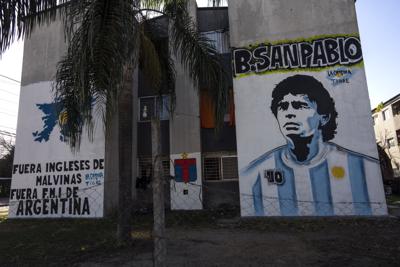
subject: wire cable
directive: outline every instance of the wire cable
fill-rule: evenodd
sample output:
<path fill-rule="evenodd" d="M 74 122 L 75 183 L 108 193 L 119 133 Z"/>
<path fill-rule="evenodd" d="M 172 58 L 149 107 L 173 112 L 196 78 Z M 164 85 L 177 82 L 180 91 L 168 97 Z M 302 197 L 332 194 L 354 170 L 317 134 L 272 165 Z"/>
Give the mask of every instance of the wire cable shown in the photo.
<path fill-rule="evenodd" d="M 15 82 L 20 84 L 21 82 L 17 80 L 12 78 L 5 75 L 0 74 L 0 77 L 2 77 Z"/>
<path fill-rule="evenodd" d="M 16 134 L 14 133 L 12 133 L 5 131 L 0 130 L 0 135 L 3 135 L 15 138 L 16 136 Z"/>
<path fill-rule="evenodd" d="M 15 128 L 7 127 L 9 126 L 0 125 L 0 128 L 5 128 L 16 131 L 16 129 Z"/>

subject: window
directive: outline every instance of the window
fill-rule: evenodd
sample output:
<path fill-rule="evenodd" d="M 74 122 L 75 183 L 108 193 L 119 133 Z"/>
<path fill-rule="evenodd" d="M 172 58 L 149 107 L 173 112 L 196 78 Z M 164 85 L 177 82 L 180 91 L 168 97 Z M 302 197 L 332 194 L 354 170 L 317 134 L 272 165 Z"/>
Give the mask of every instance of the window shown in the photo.
<path fill-rule="evenodd" d="M 152 179 L 153 175 L 153 171 L 152 158 L 150 157 L 149 157 L 142 156 L 138 157 L 138 172 L 136 182 L 136 188 L 145 190 L 150 186 Z M 165 179 L 169 179 L 167 178 L 170 177 L 170 162 L 168 157 L 164 157 L 160 160 L 162 160 L 162 168 L 163 170 L 162 174 Z"/>
<path fill-rule="evenodd" d="M 219 180 L 221 179 L 220 172 L 220 158 L 214 157 L 216 158 L 210 158 L 212 157 L 208 158 L 204 158 L 203 160 L 203 164 L 204 178 L 206 180 Z"/>
<path fill-rule="evenodd" d="M 393 105 L 392 103 L 393 116 L 395 116 L 400 115 L 400 101 L 395 102 Z"/>
<path fill-rule="evenodd" d="M 221 171 L 223 175 L 223 179 L 238 179 L 238 168 L 237 157 L 235 156 L 223 156 L 225 157 L 221 157 L 222 166 L 221 167 Z"/>
<path fill-rule="evenodd" d="M 201 128 L 207 128 L 205 129 L 215 128 L 215 123 L 214 104 L 212 98 L 208 90 L 203 89 L 200 93 L 200 116 Z M 234 98 L 233 89 L 228 89 L 228 101 L 227 112 L 224 116 L 224 121 L 231 127 L 235 127 L 235 111 Z"/>
<path fill-rule="evenodd" d="M 376 121 L 378 116 L 376 115 L 375 115 L 371 118 L 373 118 L 373 124 L 375 127 Z"/>
<path fill-rule="evenodd" d="M 397 141 L 399 145 L 400 143 L 400 129 L 396 130 Z"/>
<path fill-rule="evenodd" d="M 389 148 L 394 147 L 395 146 L 395 142 L 394 138 L 391 138 L 387 139 L 387 144 Z"/>
<path fill-rule="evenodd" d="M 147 177 L 151 178 L 152 177 L 153 167 L 152 162 L 152 158 L 150 157 L 140 156 L 142 157 L 138 157 L 138 176 L 141 177 Z M 169 158 L 165 157 L 164 156 L 161 160 L 162 162 L 163 176 L 169 176 L 170 174 L 170 163 Z"/>
<path fill-rule="evenodd" d="M 237 156 L 205 156 L 203 159 L 203 171 L 204 179 L 207 181 L 232 180 L 238 179 L 238 171 Z"/>
<path fill-rule="evenodd" d="M 138 176 L 141 177 L 149 177 L 149 179 L 152 175 L 152 162 L 151 157 L 139 157 L 138 160 Z"/>
<path fill-rule="evenodd" d="M 385 121 L 388 117 L 389 111 L 387 108 L 386 110 L 382 111 L 383 120 Z"/>
<path fill-rule="evenodd" d="M 141 97 L 139 100 L 140 104 L 138 105 L 140 106 L 139 121 L 147 121 L 151 120 L 152 116 L 153 118 L 155 114 L 155 97 Z"/>
<path fill-rule="evenodd" d="M 139 121 L 142 122 L 150 121 L 153 118 L 157 111 L 160 105 L 159 101 L 162 101 L 161 105 L 161 109 L 159 114 L 160 116 L 160 120 L 168 120 L 169 118 L 170 104 L 169 98 L 170 99 L 168 95 L 164 95 L 160 98 L 159 96 L 157 96 L 139 97 Z"/>
<path fill-rule="evenodd" d="M 218 31 L 202 32 L 201 35 L 202 35 L 210 40 L 214 45 L 214 47 L 217 51 L 217 52 L 222 54 L 225 53 L 229 53 L 230 51 L 229 36 L 229 32 L 224 30 L 216 30 Z"/>
<path fill-rule="evenodd" d="M 157 97 L 158 101 L 162 100 L 161 107 L 160 116 L 160 120 L 169 120 L 170 116 L 169 117 L 171 109 L 170 102 L 170 97 L 167 95 L 163 95 L 161 98 Z"/>

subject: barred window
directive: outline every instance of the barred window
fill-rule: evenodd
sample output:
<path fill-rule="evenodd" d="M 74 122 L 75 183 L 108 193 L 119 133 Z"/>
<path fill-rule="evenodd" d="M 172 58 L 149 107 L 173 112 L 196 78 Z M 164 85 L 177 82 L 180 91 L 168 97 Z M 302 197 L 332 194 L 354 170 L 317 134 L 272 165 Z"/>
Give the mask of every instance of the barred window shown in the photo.
<path fill-rule="evenodd" d="M 163 161 L 162 159 L 162 163 L 163 175 L 166 176 L 170 176 L 170 160 L 168 159 L 164 159 Z"/>
<path fill-rule="evenodd" d="M 237 157 L 235 156 L 226 156 L 221 158 L 222 162 L 222 169 L 223 179 L 238 179 L 238 168 Z"/>
<path fill-rule="evenodd" d="M 141 177 L 151 177 L 153 172 L 153 168 L 152 159 L 151 157 L 138 157 L 138 176 Z M 169 176 L 170 174 L 170 162 L 169 158 L 165 157 L 164 156 L 161 160 L 162 166 L 163 176 Z"/>
<path fill-rule="evenodd" d="M 204 158 L 203 161 L 203 165 L 204 179 L 207 180 L 219 180 L 221 179 L 220 174 L 220 158 L 213 158 L 209 157 L 211 158 Z"/>
<path fill-rule="evenodd" d="M 139 157 L 138 160 L 138 176 L 141 177 L 151 177 L 152 175 L 152 161 L 151 157 Z"/>
<path fill-rule="evenodd" d="M 204 179 L 208 181 L 231 180 L 238 179 L 238 171 L 237 156 L 216 156 L 212 157 L 206 156 L 203 159 L 203 169 Z"/>

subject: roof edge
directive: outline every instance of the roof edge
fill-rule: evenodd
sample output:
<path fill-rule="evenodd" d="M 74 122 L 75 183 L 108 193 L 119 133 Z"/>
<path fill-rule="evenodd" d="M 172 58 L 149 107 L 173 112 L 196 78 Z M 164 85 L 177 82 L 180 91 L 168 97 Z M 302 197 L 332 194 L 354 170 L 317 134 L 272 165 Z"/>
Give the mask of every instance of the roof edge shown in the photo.
<path fill-rule="evenodd" d="M 400 100 L 400 93 L 396 95 L 388 100 L 384 102 L 383 101 L 383 106 L 385 107 L 391 104 L 397 100 Z M 377 108 L 375 108 L 370 111 L 373 113 L 375 113 Z"/>

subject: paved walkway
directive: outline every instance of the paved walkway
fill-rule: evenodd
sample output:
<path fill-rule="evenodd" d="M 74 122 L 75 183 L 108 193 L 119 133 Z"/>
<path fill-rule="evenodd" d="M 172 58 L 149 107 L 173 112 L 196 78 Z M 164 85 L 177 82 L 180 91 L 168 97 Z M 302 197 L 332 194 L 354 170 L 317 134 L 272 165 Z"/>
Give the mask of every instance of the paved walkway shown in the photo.
<path fill-rule="evenodd" d="M 198 228 L 194 229 L 174 228 L 167 229 L 167 266 L 200 266 L 218 266 L 222 267 L 241 266 L 245 267 L 252 266 L 348 266 L 372 267 L 379 266 L 399 266 L 400 256 L 398 248 L 400 247 L 399 235 L 400 227 L 396 219 L 384 218 L 376 219 L 335 219 L 300 221 L 271 220 L 258 222 L 259 229 L 224 228 L 216 229 Z M 81 267 L 148 267 L 153 266 L 151 252 L 132 253 L 132 249 L 121 253 L 112 253 L 94 257 L 75 266 Z M 141 244 L 136 241 L 134 249 L 138 252 Z M 247 225 L 257 224 L 257 220 Z"/>

